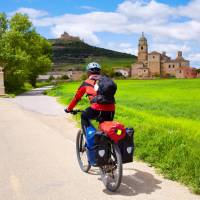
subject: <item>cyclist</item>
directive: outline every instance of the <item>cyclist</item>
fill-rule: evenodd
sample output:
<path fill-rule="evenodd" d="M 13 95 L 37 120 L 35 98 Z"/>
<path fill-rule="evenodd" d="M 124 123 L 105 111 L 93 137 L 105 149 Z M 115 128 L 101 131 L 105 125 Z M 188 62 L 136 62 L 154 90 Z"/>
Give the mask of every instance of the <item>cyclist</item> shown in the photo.
<path fill-rule="evenodd" d="M 94 62 L 88 64 L 86 68 L 88 75 L 88 79 L 87 79 L 82 83 L 71 102 L 65 110 L 68 113 L 73 110 L 77 103 L 81 100 L 82 96 L 86 93 L 89 99 L 90 103 L 90 107 L 88 107 L 83 113 L 82 111 L 81 119 L 81 123 L 82 129 L 86 134 L 86 128 L 91 125 L 90 124 L 90 119 L 95 119 L 101 123 L 101 122 L 106 121 L 112 121 L 114 117 L 115 111 L 115 102 L 114 98 L 110 101 L 109 102 L 99 103 L 95 100 L 97 96 L 98 86 L 96 83 L 100 78 L 101 77 L 100 72 L 101 74 L 101 67 L 98 63 Z"/>

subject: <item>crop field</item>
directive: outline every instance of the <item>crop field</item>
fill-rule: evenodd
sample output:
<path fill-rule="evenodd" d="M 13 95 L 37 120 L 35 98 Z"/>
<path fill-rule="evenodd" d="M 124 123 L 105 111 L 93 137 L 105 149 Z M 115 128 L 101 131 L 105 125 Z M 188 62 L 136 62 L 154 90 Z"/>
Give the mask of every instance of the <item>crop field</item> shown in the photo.
<path fill-rule="evenodd" d="M 117 101 L 115 119 L 123 123 L 128 127 L 134 127 L 135 131 L 135 142 L 136 148 L 135 155 L 137 159 L 143 160 L 155 166 L 166 177 L 183 183 L 191 188 L 193 192 L 200 193 L 200 79 L 181 80 L 173 79 L 168 80 L 120 80 L 116 81 L 118 88 L 116 96 L 116 103 Z M 80 83 L 78 82 L 74 82 L 70 83 L 62 84 L 49 92 L 49 95 L 58 96 L 61 103 L 67 105 L 73 96 Z M 78 104 L 78 108 L 84 108 L 89 105 L 86 97 Z"/>

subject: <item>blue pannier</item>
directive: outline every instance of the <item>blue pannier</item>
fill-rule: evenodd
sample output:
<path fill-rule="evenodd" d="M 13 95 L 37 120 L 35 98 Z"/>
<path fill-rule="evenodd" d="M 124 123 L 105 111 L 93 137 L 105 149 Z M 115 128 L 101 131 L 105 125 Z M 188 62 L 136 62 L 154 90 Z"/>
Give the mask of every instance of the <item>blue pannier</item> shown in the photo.
<path fill-rule="evenodd" d="M 88 162 L 89 160 L 90 165 L 95 166 L 102 166 L 109 163 L 108 162 L 110 153 L 109 148 L 109 144 L 106 136 L 101 133 L 103 132 L 99 132 L 93 127 L 91 126 L 87 128 L 86 132 L 87 150 Z"/>

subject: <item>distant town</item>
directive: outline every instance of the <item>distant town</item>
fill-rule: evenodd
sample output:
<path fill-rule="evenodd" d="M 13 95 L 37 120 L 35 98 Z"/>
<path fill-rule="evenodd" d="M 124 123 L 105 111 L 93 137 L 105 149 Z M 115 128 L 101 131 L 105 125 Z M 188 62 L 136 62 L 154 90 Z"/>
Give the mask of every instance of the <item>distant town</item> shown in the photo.
<path fill-rule="evenodd" d="M 185 59 L 182 54 L 182 51 L 178 51 L 175 59 L 171 59 L 170 57 L 166 55 L 166 52 L 158 53 L 160 52 L 154 51 L 150 53 L 148 51 L 148 43 L 146 38 L 142 32 L 142 35 L 138 43 L 138 56 L 137 61 L 136 63 L 132 65 L 131 74 L 132 78 L 138 78 L 143 79 L 156 77 L 167 78 L 173 77 L 180 78 L 195 78 L 199 77 L 199 75 L 197 69 L 190 67 L 190 61 Z"/>
<path fill-rule="evenodd" d="M 148 42 L 143 32 L 139 39 L 138 44 L 138 53 L 137 57 L 129 54 L 124 54 L 104 49 L 104 54 L 109 56 L 113 52 L 119 54 L 119 57 L 123 56 L 131 58 L 132 56 L 132 64 L 129 66 L 121 64 L 121 65 L 113 67 L 114 77 L 120 77 L 136 79 L 143 79 L 166 78 L 200 78 L 200 73 L 197 69 L 190 66 L 190 61 L 185 59 L 182 51 L 177 51 L 177 56 L 173 59 L 166 54 L 166 52 L 161 53 L 156 51 L 148 52 Z M 47 75 L 43 75 L 39 76 L 38 80 L 58 79 L 64 77 L 71 80 L 80 80 L 84 75 L 84 71 L 82 67 L 86 59 L 94 57 L 94 61 L 101 60 L 102 51 L 100 54 L 95 54 L 97 53 L 93 51 L 99 51 L 99 47 L 94 47 L 87 44 L 78 37 L 72 36 L 65 31 L 58 39 L 52 39 L 53 45 L 53 60 L 54 64 L 53 71 L 50 71 Z M 115 57 L 116 55 L 112 56 Z"/>

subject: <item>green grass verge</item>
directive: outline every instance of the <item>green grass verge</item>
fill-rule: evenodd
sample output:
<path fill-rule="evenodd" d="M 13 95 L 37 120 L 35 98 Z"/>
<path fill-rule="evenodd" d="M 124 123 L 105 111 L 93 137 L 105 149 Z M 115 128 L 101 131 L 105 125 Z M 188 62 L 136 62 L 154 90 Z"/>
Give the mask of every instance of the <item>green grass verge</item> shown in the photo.
<path fill-rule="evenodd" d="M 118 90 L 116 95 L 117 107 L 115 119 L 122 122 L 127 126 L 133 126 L 136 131 L 135 135 L 136 145 L 136 150 L 135 154 L 137 158 L 148 162 L 157 168 L 167 177 L 173 180 L 178 180 L 191 188 L 193 192 L 200 194 L 200 79 L 186 80 L 138 80 L 116 81 L 118 85 Z M 48 93 L 49 95 L 58 96 L 61 103 L 65 104 L 69 103 L 80 83 L 78 82 L 74 82 L 70 83 L 62 84 Z M 79 108 L 84 108 L 89 105 L 85 96 L 79 104 Z"/>
<path fill-rule="evenodd" d="M 23 87 L 18 89 L 11 93 L 9 93 L 5 96 L 7 97 L 11 97 L 14 98 L 16 96 L 31 90 L 34 89 L 30 83 L 26 82 Z M 36 88 L 42 87 L 50 85 L 51 85 L 53 84 L 49 81 L 44 81 L 46 82 L 37 82 L 36 84 Z"/>
<path fill-rule="evenodd" d="M 8 97 L 12 97 L 13 98 L 18 95 L 33 89 L 32 85 L 30 83 L 26 82 L 23 87 L 16 90 L 10 93 L 8 91 L 7 95 Z"/>

